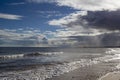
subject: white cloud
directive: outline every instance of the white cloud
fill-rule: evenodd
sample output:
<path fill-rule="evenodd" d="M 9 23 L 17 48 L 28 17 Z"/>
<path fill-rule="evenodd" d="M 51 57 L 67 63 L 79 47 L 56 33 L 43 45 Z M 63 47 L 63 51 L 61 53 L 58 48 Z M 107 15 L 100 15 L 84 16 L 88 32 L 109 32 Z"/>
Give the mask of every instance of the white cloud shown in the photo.
<path fill-rule="evenodd" d="M 82 16 L 87 15 L 87 12 L 85 11 L 80 11 L 73 13 L 69 14 L 69 15 L 57 20 L 57 19 L 52 20 L 47 23 L 50 25 L 57 26 L 66 27 L 66 24 L 73 22 L 77 20 L 78 16 Z"/>
<path fill-rule="evenodd" d="M 112 31 L 101 29 L 90 28 L 93 26 L 88 26 L 86 21 L 81 18 L 83 16 L 87 16 L 87 11 L 77 11 L 77 12 L 69 14 L 68 16 L 58 19 L 55 19 L 48 22 L 49 25 L 56 26 L 64 27 L 64 29 L 57 30 L 56 35 L 55 33 L 55 37 L 62 37 L 77 36 L 96 36 L 101 35 L 107 33 L 107 34 L 110 33 L 114 33 L 118 31 Z M 75 22 L 78 21 L 79 20 L 79 22 Z"/>
<path fill-rule="evenodd" d="M 56 37 L 55 35 L 57 34 L 58 36 L 58 33 L 57 32 L 47 31 L 43 33 L 40 33 L 42 32 L 37 30 L 33 30 L 17 29 L 3 29 L 5 30 L 0 30 L 0 42 L 3 42 L 1 43 L 3 44 L 0 43 L 0 46 L 17 46 L 21 47 L 25 46 L 24 47 L 26 46 L 29 47 L 27 46 L 31 47 L 29 46 L 34 47 L 45 47 L 52 46 L 50 47 L 55 46 L 62 46 L 67 45 L 71 45 L 76 41 L 71 42 L 73 41 L 69 41 L 69 39 L 67 38 Z M 52 36 L 51 38 L 47 38 L 47 35 Z"/>
<path fill-rule="evenodd" d="M 69 14 L 68 16 L 61 18 L 57 20 L 57 19 L 52 20 L 48 22 L 49 25 L 56 26 L 64 27 L 64 29 L 57 30 L 56 35 L 54 36 L 58 37 L 62 37 L 77 36 L 93 36 L 101 34 L 100 33 L 98 30 L 94 29 L 88 29 L 90 28 L 86 29 L 86 27 L 82 26 L 83 23 L 86 24 L 85 23 L 84 21 L 81 21 L 82 23 L 81 25 L 74 24 L 71 23 L 77 20 L 78 20 L 79 17 L 79 20 L 81 16 L 83 16 L 87 15 L 87 12 L 85 11 L 77 11 L 77 12 Z M 70 24 L 70 25 L 67 24 Z"/>
<path fill-rule="evenodd" d="M 26 3 L 24 2 L 20 2 L 18 3 L 11 3 L 7 5 L 22 5 Z"/>
<path fill-rule="evenodd" d="M 116 0 L 56 0 L 59 6 L 64 6 L 73 7 L 71 8 L 82 10 L 80 9 L 90 11 L 104 10 L 113 10 L 120 9 L 120 4 L 119 6 L 120 2 L 120 1 Z"/>
<path fill-rule="evenodd" d="M 4 45 L 10 46 L 14 45 L 15 46 L 42 46 L 46 45 L 46 46 L 49 44 L 45 44 L 48 42 L 44 43 L 46 42 L 42 39 L 46 38 L 46 35 L 42 34 L 40 31 L 36 30 L 31 30 L 19 29 L 21 30 L 17 29 L 2 29 L 4 30 L 0 30 L 0 41 L 2 41 L 2 45 L 1 43 L 0 46 L 6 46 Z"/>
<path fill-rule="evenodd" d="M 33 40 L 33 36 L 35 39 L 35 36 L 37 40 L 37 38 L 40 39 L 41 39 L 45 37 L 45 35 L 43 35 L 40 31 L 36 30 L 32 30 L 28 29 L 29 30 L 21 29 L 23 30 L 19 29 L 21 30 L 17 29 L 2 29 L 4 30 L 0 30 L 0 34 L 1 32 L 0 37 L 8 40 L 23 40 L 29 38 L 29 39 L 32 38 Z"/>
<path fill-rule="evenodd" d="M 57 4 L 59 6 L 66 6 L 71 7 L 75 9 L 82 10 L 92 11 L 107 10 L 115 10 L 120 9 L 120 4 L 119 6 L 120 2 L 119 0 L 28 0 L 28 2 L 32 2 L 41 3 L 45 2 L 48 3 L 53 3 L 53 2 Z"/>
<path fill-rule="evenodd" d="M 15 20 L 19 20 L 24 16 L 16 15 L 12 14 L 0 13 L 0 18 L 3 19 Z"/>

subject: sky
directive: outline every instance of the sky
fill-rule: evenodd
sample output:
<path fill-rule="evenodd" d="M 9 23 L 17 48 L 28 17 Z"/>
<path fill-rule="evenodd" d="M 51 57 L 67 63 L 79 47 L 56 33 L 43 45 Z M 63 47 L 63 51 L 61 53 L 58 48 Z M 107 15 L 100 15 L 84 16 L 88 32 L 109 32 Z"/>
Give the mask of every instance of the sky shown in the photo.
<path fill-rule="evenodd" d="M 119 0 L 0 0 L 0 47 L 94 47 L 115 46 L 120 46 L 120 4 L 119 6 L 120 2 Z"/>

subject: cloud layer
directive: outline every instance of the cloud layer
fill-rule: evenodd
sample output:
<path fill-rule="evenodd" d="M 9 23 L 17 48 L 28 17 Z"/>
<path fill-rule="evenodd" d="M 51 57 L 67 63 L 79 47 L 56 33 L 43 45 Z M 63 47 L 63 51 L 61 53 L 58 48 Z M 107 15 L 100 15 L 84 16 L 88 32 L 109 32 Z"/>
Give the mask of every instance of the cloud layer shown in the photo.
<path fill-rule="evenodd" d="M 3 19 L 15 20 L 19 20 L 24 16 L 16 15 L 12 14 L 0 13 L 0 18 Z"/>
<path fill-rule="evenodd" d="M 16 29 L 17 30 L 13 29 L 3 29 L 5 30 L 0 30 L 0 34 L 1 32 L 0 37 L 0 42 L 3 42 L 1 43 L 0 44 L 2 46 L 25 46 L 23 47 L 30 46 L 46 46 L 46 42 L 45 44 L 46 41 L 44 40 L 47 39 L 45 35 L 41 34 L 41 32 L 37 30 L 32 30 L 28 29 L 30 30 Z"/>
<path fill-rule="evenodd" d="M 120 44 L 120 21 L 120 10 L 119 12 L 120 6 L 120 1 L 116 0 L 29 0 L 29 2 L 43 3 L 54 3 L 58 6 L 66 6 L 74 9 L 79 10 L 66 16 L 59 19 L 54 19 L 48 22 L 49 25 L 54 26 L 62 27 L 64 29 L 60 29 L 56 31 L 53 35 L 56 38 L 50 42 L 54 41 L 57 42 L 53 44 L 61 45 L 82 46 L 119 46 Z"/>
<path fill-rule="evenodd" d="M 81 17 L 82 19 L 86 21 L 88 26 L 93 26 L 95 28 L 100 29 L 115 30 L 120 30 L 120 11 L 119 10 L 117 11 L 102 11 L 88 12 L 89 13 L 85 16 Z M 80 23 L 80 20 L 79 19 L 74 22 L 76 23 Z"/>
<path fill-rule="evenodd" d="M 76 41 L 77 44 L 74 45 L 78 46 L 82 46 L 80 45 L 85 46 L 119 46 L 120 44 L 120 40 L 119 42 L 120 36 L 120 29 L 119 25 L 120 27 L 119 20 L 120 22 L 119 18 L 120 18 L 119 10 L 117 11 L 108 11 L 104 10 L 106 11 L 79 11 L 71 14 L 65 17 L 58 19 L 55 20 L 55 19 L 51 21 L 49 21 L 49 25 L 56 26 L 64 27 L 66 29 L 62 30 L 59 30 L 56 35 L 60 37 L 66 37 L 69 39 L 67 40 Z M 114 40 L 115 39 L 117 40 Z"/>
<path fill-rule="evenodd" d="M 41 3 L 45 2 L 48 3 L 55 3 L 59 6 L 66 6 L 76 9 L 80 10 L 95 11 L 110 10 L 115 10 L 120 9 L 120 4 L 119 6 L 120 2 L 119 0 L 28 0 L 28 2 L 32 2 Z"/>
<path fill-rule="evenodd" d="M 84 10 L 91 11 L 104 10 L 116 10 L 120 8 L 120 4 L 119 6 L 120 2 L 120 1 L 116 0 L 56 0 L 58 4 L 58 5 L 62 6 L 66 6 L 71 7 L 75 9 Z"/>

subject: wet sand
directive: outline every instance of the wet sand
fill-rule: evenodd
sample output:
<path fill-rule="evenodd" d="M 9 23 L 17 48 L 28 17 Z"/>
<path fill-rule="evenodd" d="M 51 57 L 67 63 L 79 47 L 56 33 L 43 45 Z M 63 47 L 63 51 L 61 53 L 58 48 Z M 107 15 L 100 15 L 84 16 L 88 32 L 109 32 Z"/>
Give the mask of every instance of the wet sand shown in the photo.
<path fill-rule="evenodd" d="M 120 72 L 113 72 L 109 73 L 99 79 L 100 80 L 120 80 Z"/>
<path fill-rule="evenodd" d="M 50 79 L 45 79 L 48 80 L 97 80 L 101 77 L 110 72 L 116 71 L 115 70 L 115 66 L 119 63 L 115 61 L 110 61 L 112 62 L 102 62 L 98 64 L 95 64 L 90 66 L 86 66 L 75 70 L 68 73 L 62 74 L 64 75 L 56 76 L 55 76 Z"/>

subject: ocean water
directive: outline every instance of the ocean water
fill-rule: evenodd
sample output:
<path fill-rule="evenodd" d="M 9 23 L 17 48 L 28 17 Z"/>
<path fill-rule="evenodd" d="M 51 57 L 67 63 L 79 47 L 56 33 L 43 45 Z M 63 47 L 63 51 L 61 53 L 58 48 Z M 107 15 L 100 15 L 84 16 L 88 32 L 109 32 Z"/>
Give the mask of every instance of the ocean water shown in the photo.
<path fill-rule="evenodd" d="M 26 47 L 13 47 L 9 48 L 1 47 L 0 50 L 0 80 L 44 80 L 48 78 L 50 78 L 54 76 L 58 76 L 65 73 L 72 71 L 81 67 L 83 67 L 96 64 L 101 62 L 103 61 L 107 62 L 108 61 L 120 59 L 120 49 L 118 48 L 53 48 L 55 47 L 49 48 L 40 48 L 30 47 L 32 48 Z M 117 67 L 116 65 L 116 68 L 119 68 L 119 63 Z"/>

